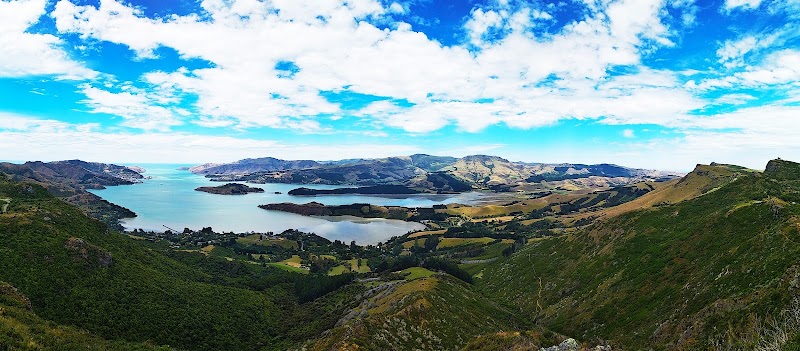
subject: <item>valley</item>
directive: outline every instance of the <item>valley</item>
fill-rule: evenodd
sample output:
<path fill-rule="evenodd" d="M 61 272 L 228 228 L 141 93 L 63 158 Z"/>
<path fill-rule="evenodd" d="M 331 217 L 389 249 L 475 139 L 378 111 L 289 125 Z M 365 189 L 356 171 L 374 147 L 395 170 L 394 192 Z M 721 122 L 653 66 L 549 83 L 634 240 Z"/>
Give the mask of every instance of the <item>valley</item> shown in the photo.
<path fill-rule="evenodd" d="M 789 349 L 800 342 L 789 314 L 794 313 L 798 270 L 794 257 L 800 252 L 800 164 L 773 159 L 763 172 L 725 164 L 700 165 L 683 177 L 662 181 L 647 180 L 610 187 L 544 190 L 542 181 L 524 186 L 538 189 L 495 192 L 487 203 L 401 206 L 369 204 L 261 203 L 255 210 L 285 211 L 305 216 L 422 222 L 421 228 L 367 245 L 299 230 L 240 232 L 205 227 L 198 229 L 109 231 L 104 224 L 86 216 L 95 213 L 52 197 L 57 184 L 45 186 L 6 176 L 0 180 L 0 197 L 9 199 L 7 212 L 0 214 L 0 269 L 6 288 L 0 290 L 0 327 L 18 345 L 23 342 L 119 349 L 155 349 L 168 346 L 176 349 L 254 350 L 409 349 L 432 350 L 535 350 L 564 344 L 566 349 L 619 350 L 649 348 L 659 350 L 688 350 L 727 347 L 749 349 L 774 341 Z M 765 320 L 788 336 L 778 341 Z M 244 322 L 262 332 L 234 327 Z M 63 330 L 56 339 L 45 335 L 53 330 Z M 228 196 L 205 194 L 218 201 Z M 203 328 L 214 328 L 215 334 L 202 333 Z M 54 308 L 67 305 L 80 306 L 73 309 Z M 107 325 L 108 318 L 123 322 Z M 176 295 L 190 288 L 193 294 Z M 347 196 L 332 194 L 315 198 Z"/>

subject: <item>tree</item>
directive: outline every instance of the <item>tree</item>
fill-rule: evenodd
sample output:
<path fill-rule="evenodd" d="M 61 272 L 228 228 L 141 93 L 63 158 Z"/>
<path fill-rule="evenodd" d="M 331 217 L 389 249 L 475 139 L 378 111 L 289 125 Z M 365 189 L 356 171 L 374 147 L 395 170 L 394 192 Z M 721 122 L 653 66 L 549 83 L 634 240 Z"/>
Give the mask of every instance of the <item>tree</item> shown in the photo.
<path fill-rule="evenodd" d="M 430 252 L 435 251 L 441 240 L 440 240 L 438 236 L 434 235 L 429 235 L 426 240 L 425 239 L 424 246 L 425 250 Z"/>

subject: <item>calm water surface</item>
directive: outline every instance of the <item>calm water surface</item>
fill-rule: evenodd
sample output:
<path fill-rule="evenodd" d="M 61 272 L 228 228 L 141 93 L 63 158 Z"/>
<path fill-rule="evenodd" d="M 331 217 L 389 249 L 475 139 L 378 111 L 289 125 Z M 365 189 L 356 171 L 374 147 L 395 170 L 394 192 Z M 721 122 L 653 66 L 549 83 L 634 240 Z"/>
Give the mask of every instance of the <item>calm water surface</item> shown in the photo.
<path fill-rule="evenodd" d="M 285 184 L 262 184 L 252 185 L 263 188 L 266 192 L 243 195 L 217 195 L 193 190 L 200 186 L 216 186 L 224 183 L 210 181 L 204 177 L 177 170 L 181 165 L 140 165 L 148 171 L 144 174 L 150 178 L 139 184 L 111 187 L 104 190 L 91 190 L 96 194 L 111 202 L 130 209 L 137 213 L 138 217 L 124 221 L 123 225 L 128 229 L 141 228 L 147 230 L 163 231 L 165 226 L 178 230 L 185 228 L 198 229 L 210 227 L 217 231 L 247 232 L 251 231 L 264 232 L 268 231 L 279 232 L 288 229 L 295 229 L 318 234 L 331 240 L 355 241 L 361 244 L 372 244 L 409 231 L 425 228 L 422 224 L 395 220 L 364 219 L 353 217 L 318 218 L 276 211 L 261 210 L 257 205 L 284 202 L 303 203 L 314 201 L 329 205 L 360 203 L 414 207 L 428 207 L 436 204 L 457 203 L 469 204 L 478 201 L 482 195 L 478 193 L 469 193 L 454 195 L 419 195 L 385 196 L 347 195 L 291 196 L 287 192 L 301 185 Z M 313 189 L 330 189 L 338 186 L 316 185 L 302 185 Z"/>

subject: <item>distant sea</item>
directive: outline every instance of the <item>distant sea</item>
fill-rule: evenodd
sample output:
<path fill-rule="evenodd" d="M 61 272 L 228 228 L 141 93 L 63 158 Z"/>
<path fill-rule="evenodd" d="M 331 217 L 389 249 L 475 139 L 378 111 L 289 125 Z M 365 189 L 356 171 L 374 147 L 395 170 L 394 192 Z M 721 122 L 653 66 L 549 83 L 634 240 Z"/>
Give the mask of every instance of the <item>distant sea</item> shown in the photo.
<path fill-rule="evenodd" d="M 268 211 L 256 207 L 262 204 L 288 202 L 301 204 L 314 201 L 328 205 L 363 203 L 412 207 L 429 207 L 436 204 L 460 203 L 467 204 L 477 202 L 483 195 L 479 193 L 466 193 L 454 195 L 406 195 L 398 196 L 342 195 L 296 196 L 287 195 L 288 191 L 301 186 L 316 189 L 333 189 L 339 186 L 284 184 L 248 184 L 265 189 L 265 193 L 255 193 L 244 195 L 217 195 L 193 190 L 201 186 L 217 186 L 225 183 L 208 181 L 205 177 L 176 169 L 187 165 L 171 164 L 136 164 L 146 169 L 144 175 L 150 178 L 139 184 L 109 187 L 103 190 L 90 191 L 113 203 L 128 208 L 137 213 L 138 217 L 124 221 L 125 228 L 164 231 L 167 227 L 180 231 L 186 228 L 198 230 L 204 227 L 211 227 L 216 231 L 251 232 L 281 232 L 287 229 L 296 229 L 307 232 L 313 232 L 330 240 L 355 241 L 360 244 L 373 244 L 410 231 L 425 228 L 422 224 L 397 220 L 369 219 L 346 217 L 318 218 L 276 211 Z"/>

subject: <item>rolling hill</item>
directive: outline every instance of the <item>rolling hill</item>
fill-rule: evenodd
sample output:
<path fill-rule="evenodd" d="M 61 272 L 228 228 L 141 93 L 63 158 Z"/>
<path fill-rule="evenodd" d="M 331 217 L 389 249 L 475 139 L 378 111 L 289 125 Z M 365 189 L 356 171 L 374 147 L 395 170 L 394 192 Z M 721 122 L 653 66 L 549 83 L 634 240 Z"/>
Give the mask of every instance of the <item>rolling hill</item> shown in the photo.
<path fill-rule="evenodd" d="M 584 340 L 610 342 L 616 349 L 697 350 L 724 346 L 728 349 L 755 349 L 758 345 L 780 341 L 780 350 L 800 346 L 797 323 L 792 317 L 800 308 L 796 302 L 800 292 L 800 270 L 796 258 L 800 253 L 800 164 L 774 159 L 763 174 L 726 165 L 701 166 L 681 180 L 666 186 L 671 196 L 659 195 L 680 202 L 627 212 L 570 235 L 535 241 L 516 253 L 509 260 L 492 263 L 477 281 L 484 291 L 518 309 L 518 313 L 532 316 L 538 323 L 555 331 Z M 786 340 L 779 341 L 777 331 L 787 332 Z"/>

